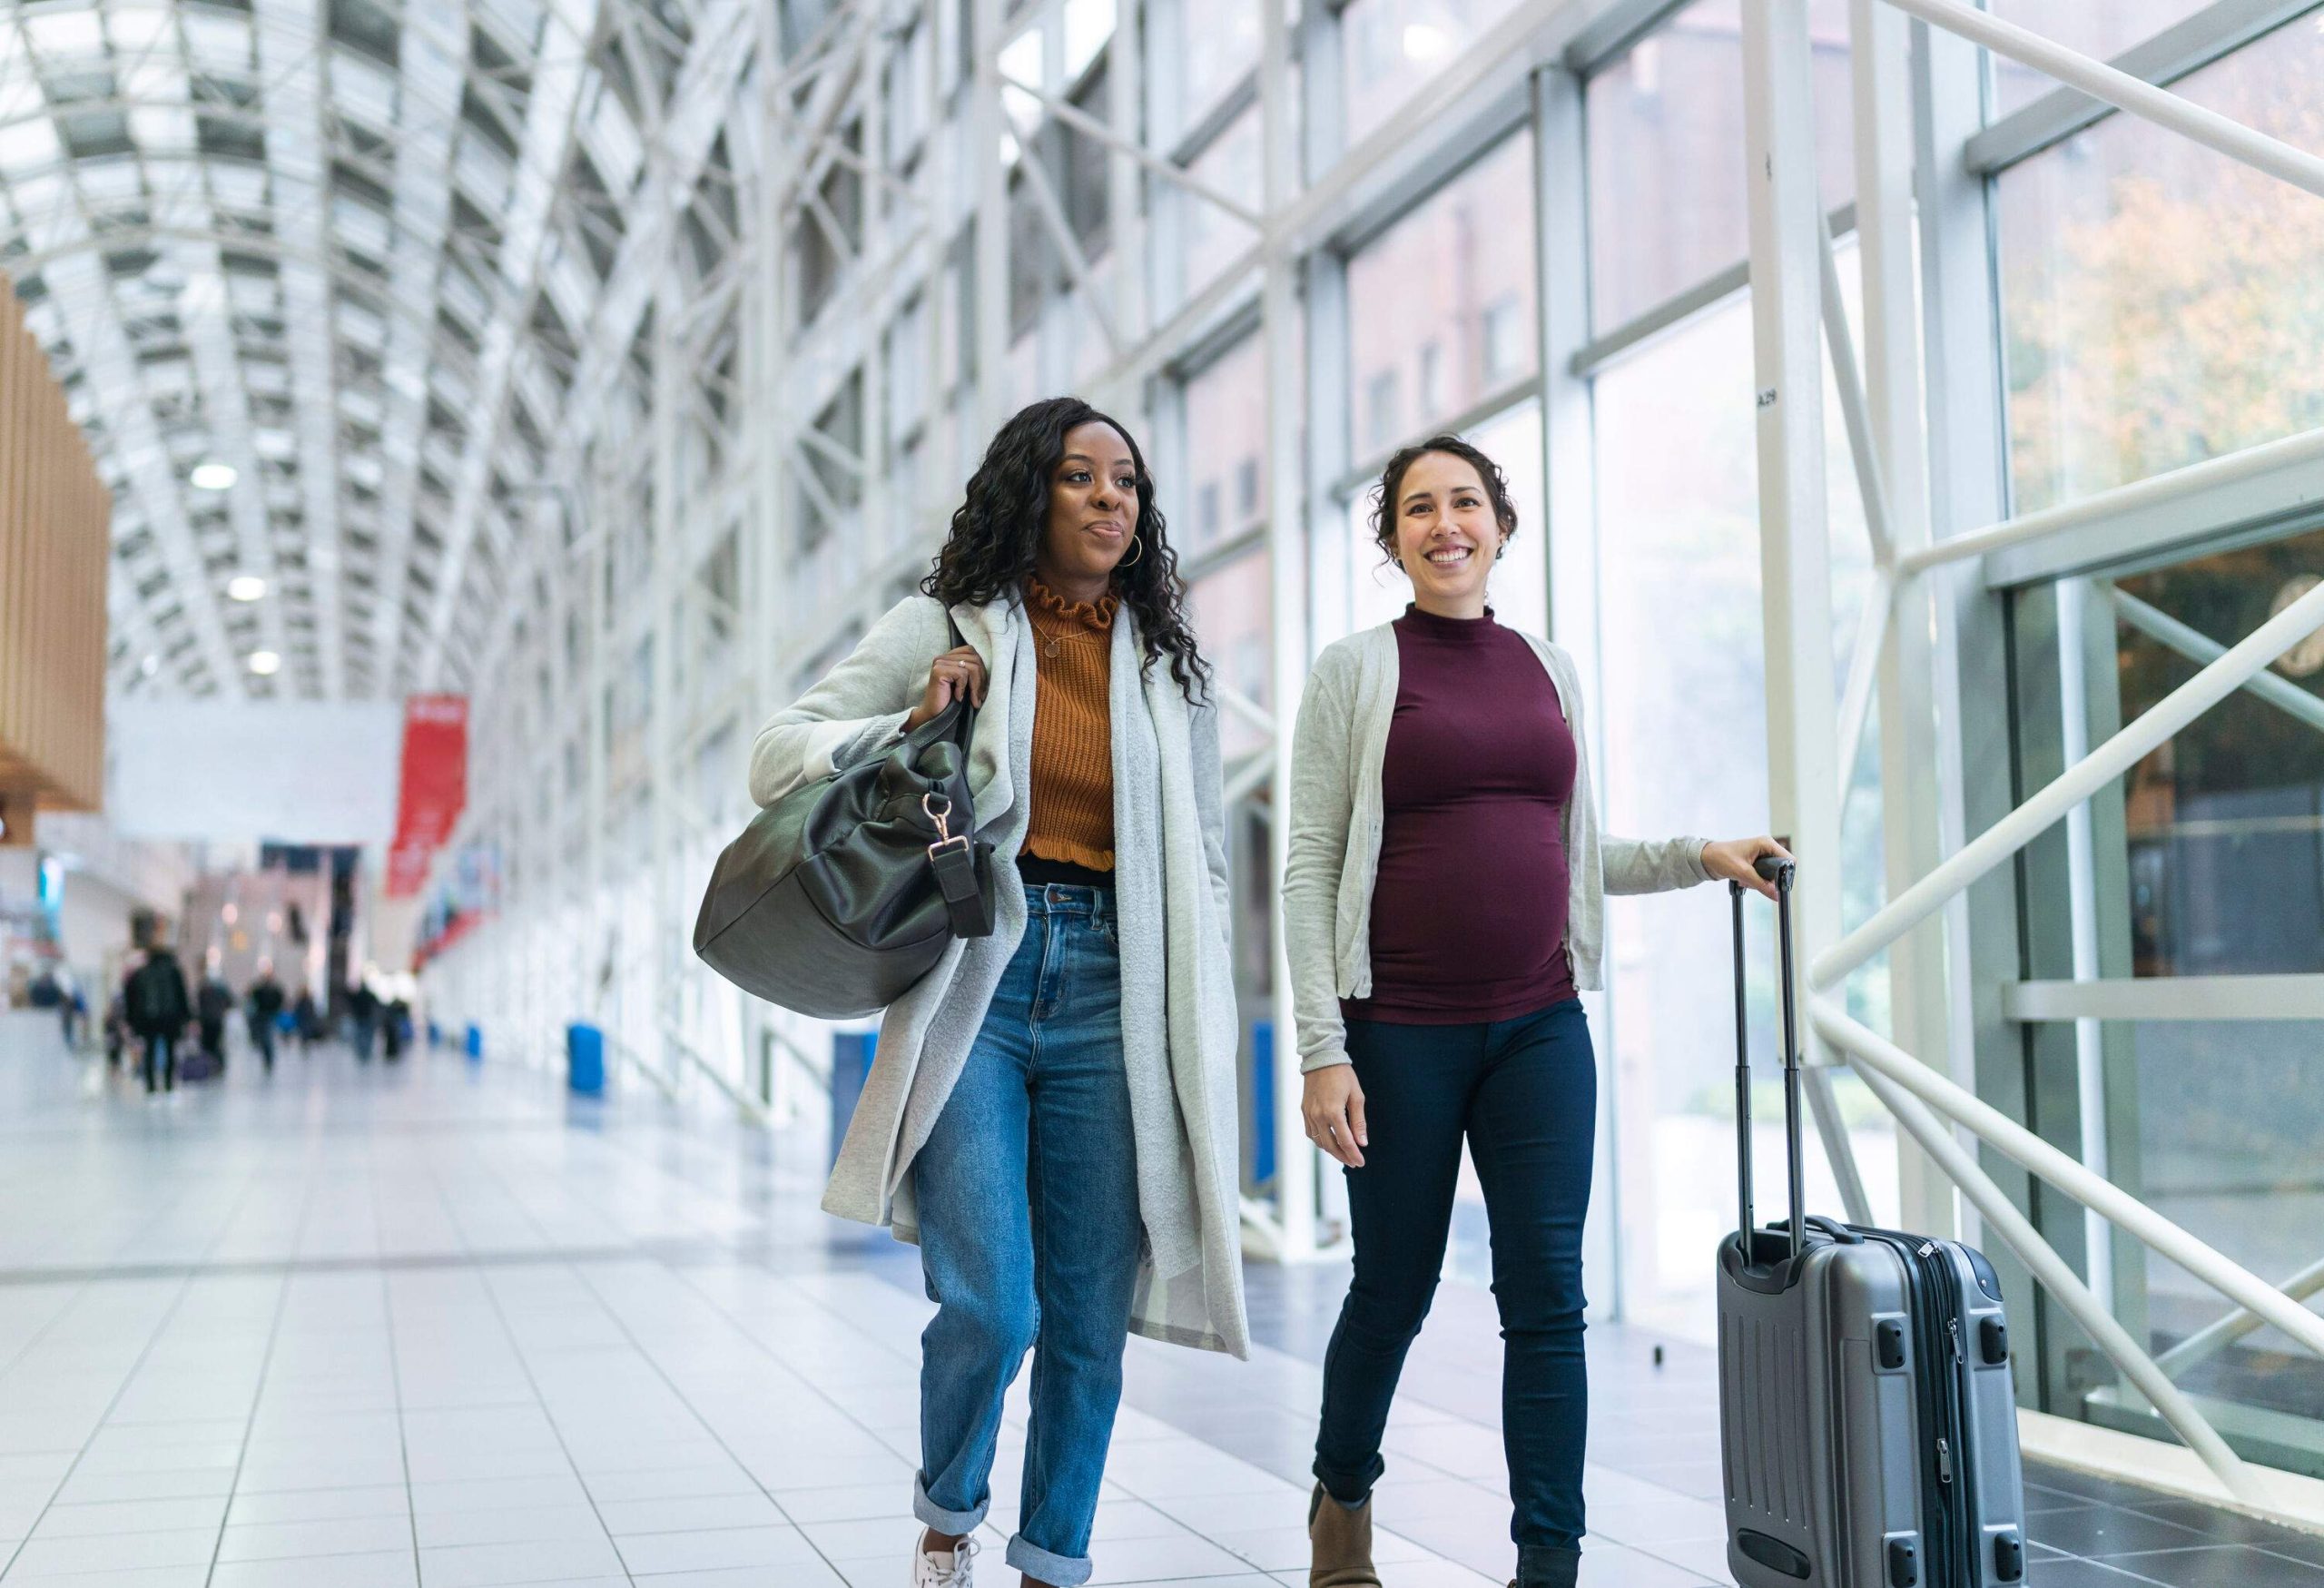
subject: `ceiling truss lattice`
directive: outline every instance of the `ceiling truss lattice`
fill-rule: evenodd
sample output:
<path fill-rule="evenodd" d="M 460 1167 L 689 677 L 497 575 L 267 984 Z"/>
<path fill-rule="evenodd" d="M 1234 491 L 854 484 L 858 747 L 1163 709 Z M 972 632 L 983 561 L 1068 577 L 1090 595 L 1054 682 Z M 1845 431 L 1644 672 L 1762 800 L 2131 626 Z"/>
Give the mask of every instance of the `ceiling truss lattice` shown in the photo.
<path fill-rule="evenodd" d="M 116 497 L 111 664 L 118 687 L 327 698 L 374 696 L 470 681 L 519 528 L 576 403 L 607 319 L 621 320 L 624 247 L 665 202 L 660 150 L 690 143 L 684 79 L 711 41 L 736 49 L 740 4 L 700 0 L 34 0 L 0 10 L 0 255 Z M 192 483 L 203 463 L 235 471 L 222 491 Z M 232 599 L 235 579 L 263 581 L 259 600 Z"/>

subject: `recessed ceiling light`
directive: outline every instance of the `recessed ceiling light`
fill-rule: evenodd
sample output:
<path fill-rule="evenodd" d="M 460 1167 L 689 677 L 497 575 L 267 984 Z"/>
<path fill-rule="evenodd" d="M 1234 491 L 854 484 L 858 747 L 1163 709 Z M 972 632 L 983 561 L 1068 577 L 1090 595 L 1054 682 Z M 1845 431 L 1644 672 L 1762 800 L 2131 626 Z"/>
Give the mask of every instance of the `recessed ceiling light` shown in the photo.
<path fill-rule="evenodd" d="M 241 602 L 255 602 L 265 595 L 267 587 L 264 578 L 254 576 L 245 575 L 234 577 L 228 583 L 227 593 L 232 599 Z"/>
<path fill-rule="evenodd" d="M 251 653 L 247 659 L 247 666 L 252 674 L 262 676 L 272 676 L 280 670 L 281 657 L 275 653 L 265 649 Z"/>
<path fill-rule="evenodd" d="M 149 677 L 157 674 L 160 666 L 160 657 L 156 655 L 149 654 L 143 660 L 140 669 L 142 676 Z"/>
<path fill-rule="evenodd" d="M 238 473 L 231 465 L 217 462 L 205 462 L 196 466 L 191 472 L 190 482 L 193 488 L 203 490 L 222 491 L 231 488 L 238 479 Z"/>

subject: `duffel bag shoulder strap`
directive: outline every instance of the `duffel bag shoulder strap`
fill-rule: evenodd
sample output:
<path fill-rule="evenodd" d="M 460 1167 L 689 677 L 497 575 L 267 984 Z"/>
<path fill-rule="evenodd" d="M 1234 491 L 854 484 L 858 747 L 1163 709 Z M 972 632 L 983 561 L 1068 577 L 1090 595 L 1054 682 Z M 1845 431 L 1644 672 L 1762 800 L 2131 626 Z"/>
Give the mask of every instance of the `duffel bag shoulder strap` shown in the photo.
<path fill-rule="evenodd" d="M 951 931 L 958 937 L 989 936 L 994 926 L 992 902 L 984 887 L 973 831 L 972 811 L 936 808 L 932 803 L 923 805 L 936 824 L 938 837 L 928 848 L 929 858 L 945 902 Z M 964 695 L 953 703 L 955 718 L 950 736 L 960 747 L 963 768 L 970 758 L 977 707 Z M 962 648 L 968 642 L 948 607 L 947 620 L 952 648 Z M 960 831 L 953 830 L 953 818 L 960 818 Z"/>

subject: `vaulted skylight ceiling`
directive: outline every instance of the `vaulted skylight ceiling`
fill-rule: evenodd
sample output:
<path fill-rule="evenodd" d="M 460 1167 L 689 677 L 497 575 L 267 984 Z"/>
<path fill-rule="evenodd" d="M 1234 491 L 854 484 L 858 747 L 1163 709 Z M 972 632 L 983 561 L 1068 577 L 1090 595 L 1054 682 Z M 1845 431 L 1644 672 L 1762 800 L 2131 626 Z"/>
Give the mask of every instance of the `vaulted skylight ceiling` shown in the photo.
<path fill-rule="evenodd" d="M 688 0 L 37 0 L 0 7 L 0 255 L 115 495 L 113 672 L 123 688 L 334 698 L 464 686 L 498 607 L 519 517 L 534 511 L 558 435 L 599 334 L 626 340 L 634 327 L 602 327 L 629 217 L 657 202 L 645 152 L 685 63 L 741 6 Z M 192 477 L 205 463 L 233 471 L 226 489 L 197 488 Z M 234 580 L 263 580 L 258 600 L 229 597 Z M 250 670 L 258 651 L 281 657 L 271 677 Z"/>

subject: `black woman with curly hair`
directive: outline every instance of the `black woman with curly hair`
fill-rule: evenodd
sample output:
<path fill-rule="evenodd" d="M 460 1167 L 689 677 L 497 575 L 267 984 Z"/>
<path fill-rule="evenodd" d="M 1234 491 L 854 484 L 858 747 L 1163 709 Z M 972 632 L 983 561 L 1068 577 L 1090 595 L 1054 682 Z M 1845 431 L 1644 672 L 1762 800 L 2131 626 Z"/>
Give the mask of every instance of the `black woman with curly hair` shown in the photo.
<path fill-rule="evenodd" d="M 894 607 L 830 674 L 760 733 L 752 759 L 752 795 L 764 805 L 802 784 L 879 755 L 960 697 L 977 706 L 968 773 L 980 838 L 992 843 L 999 923 L 991 937 L 961 941 L 885 1014 L 872 1070 L 822 1205 L 918 1243 L 935 1317 L 923 1335 L 914 1588 L 969 1588 L 1007 1392 L 1029 1350 L 1033 1359 L 1020 1506 L 1005 1557 L 1029 1585 L 1071 1588 L 1088 1580 L 1091 1527 L 1118 1398 L 1128 1333 L 1246 1356 L 1238 1241 L 1236 1042 L 1217 726 L 1152 479 L 1128 429 L 1075 398 L 1036 402 L 1009 419 L 991 441 L 921 594 Z"/>

